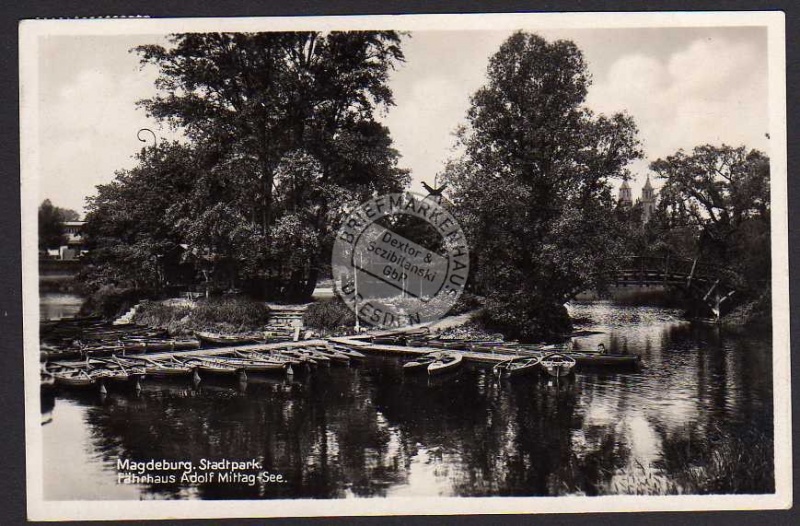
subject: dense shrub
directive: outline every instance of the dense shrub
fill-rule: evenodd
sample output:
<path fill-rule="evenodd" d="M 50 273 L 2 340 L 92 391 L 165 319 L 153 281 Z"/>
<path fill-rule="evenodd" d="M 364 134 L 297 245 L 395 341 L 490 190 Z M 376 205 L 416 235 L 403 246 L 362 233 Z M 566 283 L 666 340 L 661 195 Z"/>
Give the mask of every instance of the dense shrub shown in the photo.
<path fill-rule="evenodd" d="M 485 306 L 474 319 L 481 327 L 490 332 L 501 332 L 507 340 L 515 339 L 524 342 L 540 342 L 559 338 L 568 333 L 572 330 L 572 322 L 565 306 L 554 306 L 548 302 L 536 300 L 537 298 L 516 294 L 509 298 L 505 297 L 488 297 Z"/>
<path fill-rule="evenodd" d="M 333 330 L 341 326 L 352 327 L 355 325 L 355 314 L 338 296 L 333 298 L 313 303 L 305 311 L 303 319 L 305 326 L 313 329 L 326 330 Z"/>
<path fill-rule="evenodd" d="M 201 300 L 195 303 L 188 303 L 170 304 L 148 301 L 142 303 L 134 318 L 134 322 L 145 325 L 165 328 L 174 334 L 199 330 L 209 330 L 225 332 L 243 332 L 260 329 L 269 323 L 270 310 L 264 303 L 245 298 L 223 298 L 217 299 Z"/>
<path fill-rule="evenodd" d="M 482 308 L 485 300 L 481 297 L 469 292 L 464 291 L 462 294 L 449 311 L 447 315 L 459 315 Z"/>

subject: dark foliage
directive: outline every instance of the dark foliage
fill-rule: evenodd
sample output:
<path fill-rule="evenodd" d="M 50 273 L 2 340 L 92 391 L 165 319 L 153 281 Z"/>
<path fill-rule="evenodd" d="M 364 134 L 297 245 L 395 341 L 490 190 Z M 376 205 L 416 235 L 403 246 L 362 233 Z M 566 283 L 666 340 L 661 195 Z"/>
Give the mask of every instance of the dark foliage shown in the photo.
<path fill-rule="evenodd" d="M 307 300 L 330 259 L 328 253 L 343 210 L 375 192 L 398 191 L 407 184 L 408 174 L 397 166 L 398 157 L 387 128 L 375 120 L 376 111 L 394 103 L 387 82 L 389 71 L 403 59 L 399 35 L 393 32 L 272 33 L 213 33 L 172 35 L 170 47 L 151 45 L 136 47 L 142 62 L 159 68 L 156 95 L 139 103 L 149 114 L 183 131 L 189 143 L 163 143 L 141 151 L 137 168 L 118 173 L 115 181 L 99 188 L 98 196 L 90 202 L 89 229 L 93 253 L 85 278 L 93 291 L 107 285 L 133 289 L 152 296 L 172 286 L 216 291 L 245 288 L 250 294 Z"/>
<path fill-rule="evenodd" d="M 490 60 L 487 84 L 473 95 L 467 126 L 459 132 L 466 154 L 449 165 L 444 178 L 452 187 L 452 198 L 459 221 L 467 232 L 474 264 L 471 279 L 474 290 L 487 297 L 486 324 L 526 340 L 552 336 L 569 328 L 569 319 L 562 304 L 574 293 L 593 284 L 594 277 L 626 248 L 622 242 L 624 227 L 615 215 L 609 180 L 628 176 L 627 163 L 641 155 L 633 121 L 626 115 L 595 116 L 583 105 L 591 81 L 582 53 L 571 41 L 548 42 L 537 36 L 519 32 L 507 40 Z"/>
<path fill-rule="evenodd" d="M 38 245 L 39 250 L 44 250 L 57 248 L 66 243 L 64 227 L 63 223 L 66 221 L 76 221 L 79 217 L 78 213 L 73 210 L 60 208 L 53 205 L 49 199 L 45 199 L 40 205 L 38 211 L 38 236 L 39 240 Z"/>
<path fill-rule="evenodd" d="M 338 296 L 329 300 L 324 300 L 310 304 L 304 313 L 303 320 L 305 326 L 313 329 L 326 330 L 335 330 L 341 327 L 353 327 L 355 324 L 355 314 Z"/>

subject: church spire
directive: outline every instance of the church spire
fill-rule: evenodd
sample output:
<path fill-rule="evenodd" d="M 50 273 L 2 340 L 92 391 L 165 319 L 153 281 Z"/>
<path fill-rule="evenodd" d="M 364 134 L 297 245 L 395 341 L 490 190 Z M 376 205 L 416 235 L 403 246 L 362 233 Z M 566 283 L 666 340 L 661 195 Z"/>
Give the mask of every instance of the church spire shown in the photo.
<path fill-rule="evenodd" d="M 642 195 L 641 199 L 643 216 L 643 222 L 648 222 L 655 210 L 655 193 L 648 174 L 645 184 L 642 189 Z"/>
<path fill-rule="evenodd" d="M 627 179 L 623 179 L 623 183 L 620 187 L 618 199 L 620 205 L 625 207 L 629 207 L 633 204 L 630 185 L 628 183 Z"/>

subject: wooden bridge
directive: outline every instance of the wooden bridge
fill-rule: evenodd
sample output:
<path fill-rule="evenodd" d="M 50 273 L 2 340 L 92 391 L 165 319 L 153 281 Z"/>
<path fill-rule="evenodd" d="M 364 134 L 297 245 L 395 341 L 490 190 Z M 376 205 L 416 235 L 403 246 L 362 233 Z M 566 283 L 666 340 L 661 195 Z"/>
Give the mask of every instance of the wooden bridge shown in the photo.
<path fill-rule="evenodd" d="M 717 318 L 720 317 L 723 304 L 731 298 L 740 286 L 742 279 L 738 274 L 730 269 L 702 262 L 697 259 L 670 257 L 652 257 L 636 256 L 625 258 L 620 261 L 615 270 L 606 273 L 604 277 L 607 282 L 619 286 L 667 286 L 681 288 L 691 296 L 705 303 Z"/>

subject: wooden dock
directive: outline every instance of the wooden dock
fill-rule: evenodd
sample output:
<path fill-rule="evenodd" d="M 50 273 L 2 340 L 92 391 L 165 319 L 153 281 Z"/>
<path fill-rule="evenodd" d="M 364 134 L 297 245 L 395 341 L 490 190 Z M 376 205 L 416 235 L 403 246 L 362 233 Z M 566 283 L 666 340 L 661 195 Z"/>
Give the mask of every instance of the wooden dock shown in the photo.
<path fill-rule="evenodd" d="M 208 357 L 233 354 L 237 352 L 268 351 L 283 349 L 290 349 L 337 344 L 349 347 L 373 354 L 396 356 L 417 356 L 437 352 L 456 352 L 462 355 L 465 361 L 492 364 L 529 354 L 527 353 L 512 353 L 504 349 L 499 352 L 463 350 L 452 350 L 430 347 L 418 347 L 384 344 L 375 344 L 364 340 L 377 337 L 427 331 L 433 331 L 462 324 L 468 319 L 471 312 L 458 316 L 450 317 L 436 322 L 401 328 L 371 331 L 367 333 L 343 337 L 333 337 L 325 339 L 317 339 L 268 343 L 257 343 L 178 351 L 174 350 L 148 353 L 141 355 L 154 359 L 162 359 L 174 356 L 183 358 Z M 58 360 L 63 365 L 81 366 L 85 360 Z M 132 356 L 140 354 L 131 352 Z"/>
<path fill-rule="evenodd" d="M 280 349 L 310 347 L 327 344 L 326 340 L 318 339 L 312 340 L 304 340 L 292 342 L 258 343 L 202 349 L 196 349 L 184 351 L 167 351 L 156 353 L 147 353 L 145 356 L 156 359 L 163 358 L 167 358 L 173 355 L 184 357 L 205 357 L 229 354 L 236 352 L 267 351 Z"/>

